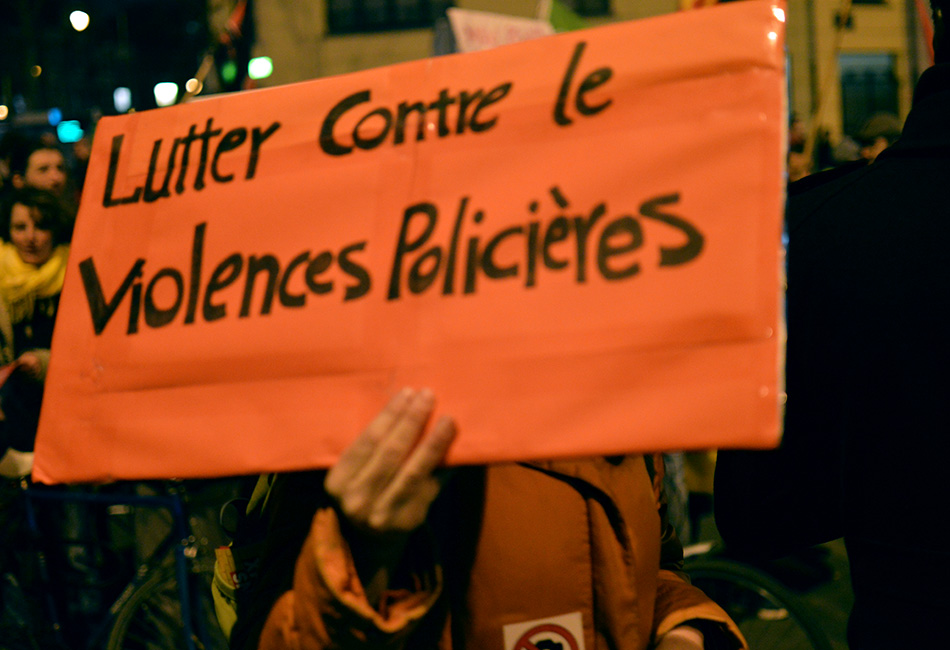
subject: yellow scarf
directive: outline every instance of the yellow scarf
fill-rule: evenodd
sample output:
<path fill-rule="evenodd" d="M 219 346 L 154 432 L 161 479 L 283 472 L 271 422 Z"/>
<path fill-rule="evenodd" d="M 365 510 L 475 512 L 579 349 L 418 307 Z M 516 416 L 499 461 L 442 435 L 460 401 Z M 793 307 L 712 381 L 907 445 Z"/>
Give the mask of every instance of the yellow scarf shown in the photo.
<path fill-rule="evenodd" d="M 4 241 L 0 246 L 0 296 L 8 306 L 12 323 L 17 323 L 32 317 L 35 299 L 53 296 L 61 292 L 65 275 L 69 246 L 64 244 L 55 247 L 49 260 L 39 267 L 22 261 L 14 245 Z"/>

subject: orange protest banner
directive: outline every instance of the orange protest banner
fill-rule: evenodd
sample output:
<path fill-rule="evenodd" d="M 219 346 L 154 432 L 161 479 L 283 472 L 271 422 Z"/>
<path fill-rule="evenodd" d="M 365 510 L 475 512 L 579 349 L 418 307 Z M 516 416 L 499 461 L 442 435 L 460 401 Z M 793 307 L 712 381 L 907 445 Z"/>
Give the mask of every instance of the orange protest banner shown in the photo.
<path fill-rule="evenodd" d="M 783 195 L 783 16 L 775 2 L 751 1 L 538 39 L 478 53 L 439 58 L 101 120 L 96 135 L 57 323 L 36 454 L 34 478 L 45 482 L 220 475 L 328 466 L 392 394 L 402 386 L 431 387 L 461 429 L 449 461 L 463 463 L 720 446 L 766 447 L 778 442 L 779 270 Z"/>

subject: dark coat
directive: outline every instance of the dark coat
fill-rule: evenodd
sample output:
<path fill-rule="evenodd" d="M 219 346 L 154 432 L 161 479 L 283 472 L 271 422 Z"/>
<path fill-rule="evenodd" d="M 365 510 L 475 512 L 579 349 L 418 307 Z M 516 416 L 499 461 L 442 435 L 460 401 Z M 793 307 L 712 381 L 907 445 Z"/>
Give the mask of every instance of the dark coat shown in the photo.
<path fill-rule="evenodd" d="M 945 614 L 950 608 L 950 527 L 946 510 L 950 497 L 950 400 L 950 129 L 950 64 L 930 68 L 921 78 L 901 139 L 872 164 L 853 172 L 806 179 L 806 190 L 792 186 L 788 203 L 787 401 L 783 447 L 777 452 L 721 452 L 716 477 L 716 521 L 727 543 L 743 551 L 774 555 L 844 536 L 850 559 L 855 602 L 848 630 L 852 649 L 908 647 L 936 638 L 948 639 Z"/>

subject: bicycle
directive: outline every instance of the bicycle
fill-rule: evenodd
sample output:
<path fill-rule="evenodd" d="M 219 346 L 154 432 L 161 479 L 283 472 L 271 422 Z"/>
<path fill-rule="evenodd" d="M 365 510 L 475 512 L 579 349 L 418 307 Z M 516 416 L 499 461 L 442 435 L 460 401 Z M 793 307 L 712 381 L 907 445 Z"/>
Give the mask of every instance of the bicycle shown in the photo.
<path fill-rule="evenodd" d="M 684 549 L 685 569 L 693 584 L 702 590 L 725 610 L 740 628 L 750 647 L 759 650 L 833 650 L 830 641 L 807 604 L 779 581 L 753 566 L 725 555 L 716 543 L 709 541 L 691 545 Z"/>
<path fill-rule="evenodd" d="M 178 481 L 160 481 L 158 493 L 149 495 L 134 494 L 135 484 L 130 493 L 96 493 L 34 487 L 24 477 L 19 486 L 27 528 L 32 538 L 35 569 L 44 602 L 43 631 L 35 629 L 19 630 L 26 638 L 21 642 L 25 648 L 53 648 L 67 650 L 88 650 L 103 648 L 107 650 L 226 650 L 227 642 L 217 625 L 211 594 L 214 557 L 205 540 L 200 539 L 193 528 L 188 508 L 188 496 L 185 484 Z M 77 503 L 102 506 L 118 511 L 141 508 L 165 511 L 170 515 L 170 526 L 153 551 L 138 564 L 131 578 L 97 620 L 90 621 L 88 634 L 84 640 L 70 639 L 50 590 L 53 584 L 37 511 L 37 502 Z"/>

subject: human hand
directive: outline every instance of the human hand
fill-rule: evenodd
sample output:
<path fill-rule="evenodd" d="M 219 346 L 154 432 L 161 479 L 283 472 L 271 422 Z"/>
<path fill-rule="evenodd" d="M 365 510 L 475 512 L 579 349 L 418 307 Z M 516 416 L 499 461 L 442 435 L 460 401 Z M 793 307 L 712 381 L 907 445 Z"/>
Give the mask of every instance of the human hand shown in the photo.
<path fill-rule="evenodd" d="M 342 455 L 328 473 L 323 486 L 336 503 L 343 519 L 340 525 L 346 529 L 352 557 L 370 603 L 378 602 L 400 560 L 410 532 L 422 525 L 446 478 L 446 472 L 437 470 L 456 434 L 455 422 L 444 416 L 426 433 L 426 426 L 435 404 L 431 391 L 404 389 L 389 402 L 360 436 Z"/>
<path fill-rule="evenodd" d="M 407 533 L 419 527 L 425 520 L 429 508 L 441 489 L 445 475 L 437 470 L 456 434 L 455 424 L 449 417 L 443 417 L 426 433 L 426 426 L 435 404 L 432 391 L 403 389 L 382 410 L 356 441 L 347 449 L 325 478 L 325 490 L 337 502 L 339 509 L 349 524 L 369 534 Z"/>
<path fill-rule="evenodd" d="M 661 637 L 654 650 L 703 650 L 705 647 L 703 634 L 698 630 L 688 625 L 681 625 L 674 628 Z"/>

